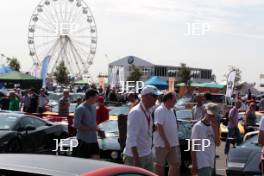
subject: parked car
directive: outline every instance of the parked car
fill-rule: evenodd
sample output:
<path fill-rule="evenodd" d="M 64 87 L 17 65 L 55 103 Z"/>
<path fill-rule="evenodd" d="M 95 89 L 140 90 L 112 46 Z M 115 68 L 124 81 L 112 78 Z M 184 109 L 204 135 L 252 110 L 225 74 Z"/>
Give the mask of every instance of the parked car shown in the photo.
<path fill-rule="evenodd" d="M 8 95 L 8 91 L 4 89 L 0 89 L 0 98 L 4 97 Z"/>
<path fill-rule="evenodd" d="M 228 132 L 228 124 L 226 123 L 221 122 L 220 125 L 220 130 L 219 128 L 220 132 L 220 139 L 222 140 L 226 140 Z M 241 136 L 244 136 L 245 132 L 244 127 L 244 123 L 242 119 L 240 119 L 238 123 L 238 126 Z"/>
<path fill-rule="evenodd" d="M 62 125 L 49 122 L 35 116 L 23 114 L 24 113 L 13 113 L 0 113 L 0 152 L 44 152 L 49 151 L 55 149 L 55 143 L 54 139 L 60 139 L 68 137 L 68 132 L 66 128 Z"/>
<path fill-rule="evenodd" d="M 239 115 L 240 116 L 239 119 L 238 127 L 241 135 L 244 136 L 245 134 L 244 124 L 245 118 L 245 112 L 240 112 Z M 223 140 L 225 140 L 227 136 L 228 131 L 227 122 L 223 123 L 223 121 L 220 125 L 220 138 Z M 256 125 L 255 127 L 251 127 L 250 131 L 254 131 L 258 129 L 259 123 L 262 116 L 264 115 L 263 112 L 256 111 L 256 115 L 257 117 L 256 121 Z"/>
<path fill-rule="evenodd" d="M 117 120 L 118 118 L 118 116 L 122 115 L 126 115 L 124 116 L 128 115 L 129 109 L 130 108 L 126 105 L 121 105 L 123 106 L 110 106 L 106 107 L 109 109 L 109 117 L 110 115 L 109 119 L 112 120 Z"/>
<path fill-rule="evenodd" d="M 258 100 L 262 100 L 260 99 L 264 98 L 264 94 L 263 93 L 256 96 L 257 101 Z"/>
<path fill-rule="evenodd" d="M 246 140 L 242 145 L 238 146 L 235 148 L 230 149 L 227 159 L 227 163 L 226 174 L 229 176 L 236 176 L 247 175 L 245 176 L 254 175 L 261 175 L 260 162 L 261 164 L 261 147 L 258 143 L 258 135 L 255 134 Z"/>
<path fill-rule="evenodd" d="M 122 163 L 122 159 L 121 155 L 122 151 L 120 149 L 120 145 L 118 141 L 119 135 L 118 128 L 118 124 L 117 120 L 109 120 L 100 124 L 99 127 L 101 130 L 105 131 L 105 135 L 106 137 L 107 138 L 103 139 L 98 135 L 98 141 L 100 149 L 100 154 L 101 158 L 102 158 L 109 161 L 120 163 Z M 191 133 L 192 123 L 187 121 L 182 120 L 178 120 L 178 125 L 179 129 L 178 132 L 181 151 L 182 165 L 183 168 L 188 168 L 191 162 L 191 158 L 190 151 L 183 151 L 188 149 L 188 141 L 185 139 L 190 139 L 191 135 Z M 73 138 L 68 138 L 69 142 L 65 142 L 63 150 L 68 150 L 70 147 L 70 140 L 76 140 L 76 137 L 71 137 Z M 62 155 L 69 155 L 72 153 L 70 152 L 66 152 L 60 151 L 61 156 Z"/>
<path fill-rule="evenodd" d="M 118 141 L 119 135 L 118 131 L 117 120 L 107 120 L 109 121 L 102 122 L 99 126 L 99 128 L 105 133 L 105 137 L 103 140 L 99 134 L 97 135 L 99 147 L 100 149 L 100 158 L 102 158 L 109 161 L 117 163 L 122 163 L 122 159 L 121 155 L 120 146 Z M 63 142 L 63 149 L 59 151 L 60 156 L 61 155 L 64 155 L 71 156 L 72 152 L 68 149 L 70 149 L 70 143 L 72 143 L 74 147 L 76 145 L 75 141 L 77 141 L 77 139 L 74 135 L 74 137 L 67 138 L 67 140 Z"/>
<path fill-rule="evenodd" d="M 176 111 L 179 110 L 183 110 L 187 108 L 188 108 L 189 103 L 190 104 L 194 104 L 190 102 L 192 102 L 192 98 L 182 97 L 184 98 L 180 98 L 175 105 L 175 109 Z"/>
<path fill-rule="evenodd" d="M 192 119 L 192 110 L 188 109 L 183 109 L 185 110 L 180 110 L 176 111 L 177 120 L 178 119 L 191 121 Z"/>
<path fill-rule="evenodd" d="M 73 123 L 74 114 L 76 107 L 76 103 L 70 103 L 69 111 L 69 115 L 67 117 L 63 117 L 59 115 L 59 105 L 57 104 L 52 105 L 49 111 L 45 111 L 44 113 L 40 114 L 40 117 L 44 119 L 49 121 L 58 123 L 63 125 L 67 127 L 68 128 L 69 136 L 75 136 L 76 134 L 76 129 L 72 127 Z"/>
<path fill-rule="evenodd" d="M 48 92 L 48 97 L 51 103 L 52 102 L 58 102 L 59 100 L 63 95 L 63 93 L 61 92 Z M 75 103 L 76 102 L 78 98 L 84 98 L 85 94 L 86 93 L 74 93 L 70 92 L 70 96 L 69 98 L 71 103 Z"/>
<path fill-rule="evenodd" d="M 103 161 L 86 159 L 79 158 L 73 157 L 67 157 L 51 155 L 47 155 L 11 154 L 0 154 L 0 167 L 1 175 L 8 176 L 42 176 L 48 176 L 52 175 L 61 176 L 74 176 L 78 175 L 83 176 L 141 176 L 155 176 L 157 175 L 144 169 L 135 167 L 127 166 Z"/>

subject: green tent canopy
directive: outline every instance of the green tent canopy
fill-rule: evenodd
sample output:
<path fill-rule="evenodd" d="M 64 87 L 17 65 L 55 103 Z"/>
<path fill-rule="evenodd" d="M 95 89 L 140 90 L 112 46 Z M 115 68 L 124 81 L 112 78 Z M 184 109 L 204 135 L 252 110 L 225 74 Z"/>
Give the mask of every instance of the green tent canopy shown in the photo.
<path fill-rule="evenodd" d="M 83 85 L 88 84 L 88 82 L 83 80 L 77 80 L 79 81 L 75 81 L 74 84 L 77 85 Z"/>
<path fill-rule="evenodd" d="M 24 89 L 31 88 L 35 88 L 36 90 L 41 88 L 42 86 L 42 79 L 37 78 L 27 74 L 16 71 L 13 71 L 8 73 L 2 74 L 0 74 L 0 83 L 2 83 L 6 84 L 8 88 L 13 88 L 13 85 L 16 84 L 20 84 L 20 88 Z"/>
<path fill-rule="evenodd" d="M 13 71 L 13 72 L 6 73 L 4 74 L 0 74 L 0 79 L 1 81 L 6 80 L 38 80 L 38 78 L 36 78 L 30 75 L 22 73 L 17 71 Z"/>
<path fill-rule="evenodd" d="M 222 89 L 226 86 L 222 84 L 210 83 L 191 83 L 191 87 L 200 87 L 213 88 L 217 88 Z M 184 83 L 180 83 L 178 84 L 176 85 L 180 87 L 186 86 L 185 85 Z"/>

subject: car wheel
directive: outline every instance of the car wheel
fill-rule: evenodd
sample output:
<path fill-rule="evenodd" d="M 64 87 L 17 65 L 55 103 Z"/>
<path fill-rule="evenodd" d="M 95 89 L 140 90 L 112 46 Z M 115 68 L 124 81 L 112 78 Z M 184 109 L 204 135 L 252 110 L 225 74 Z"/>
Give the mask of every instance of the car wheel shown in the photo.
<path fill-rule="evenodd" d="M 10 141 L 8 145 L 7 152 L 12 153 L 17 153 L 21 151 L 22 150 L 20 141 L 16 139 L 14 139 Z"/>

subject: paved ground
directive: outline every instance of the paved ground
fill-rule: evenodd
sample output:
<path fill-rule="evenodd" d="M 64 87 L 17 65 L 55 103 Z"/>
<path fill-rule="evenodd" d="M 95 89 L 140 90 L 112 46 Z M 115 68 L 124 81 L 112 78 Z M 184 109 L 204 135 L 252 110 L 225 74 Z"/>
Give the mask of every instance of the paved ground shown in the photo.
<path fill-rule="evenodd" d="M 226 169 L 226 157 L 224 153 L 224 150 L 225 142 L 222 141 L 220 147 L 217 147 L 217 151 L 216 149 L 217 155 L 220 157 L 216 159 L 216 175 L 219 176 L 225 176 L 226 174 L 225 167 Z M 186 171 L 185 171 L 181 173 L 181 176 L 190 176 L 191 174 L 190 175 L 190 170 Z"/>
<path fill-rule="evenodd" d="M 226 174 L 225 175 L 226 171 L 225 173 L 226 163 L 226 155 L 224 153 L 225 141 L 224 143 L 222 140 L 221 145 L 220 147 L 217 147 L 217 155 L 219 155 L 219 158 L 217 158 L 216 163 L 216 171 L 217 175 L 225 176 Z M 233 146 L 231 145 L 230 145 L 231 147 Z"/>

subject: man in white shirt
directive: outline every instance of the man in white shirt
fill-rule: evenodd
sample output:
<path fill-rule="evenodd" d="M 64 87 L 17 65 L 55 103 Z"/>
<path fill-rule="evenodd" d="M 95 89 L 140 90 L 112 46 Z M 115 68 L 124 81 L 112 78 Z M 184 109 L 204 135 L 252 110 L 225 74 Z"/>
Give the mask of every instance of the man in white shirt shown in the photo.
<path fill-rule="evenodd" d="M 203 101 L 204 99 L 203 95 L 199 94 L 196 95 L 196 100 L 197 104 L 193 107 L 192 112 L 192 120 L 197 121 L 201 120 L 204 116 L 205 112 L 205 108 L 203 104 Z"/>
<path fill-rule="evenodd" d="M 156 173 L 160 176 L 164 176 L 164 169 L 166 161 L 168 162 L 169 166 L 169 171 L 168 176 L 176 176 L 180 175 L 180 171 L 181 157 L 179 143 L 178 135 L 177 122 L 176 117 L 172 109 L 176 102 L 176 93 L 170 92 L 164 95 L 163 99 L 163 103 L 156 109 L 154 114 L 156 129 L 154 133 L 154 147 L 155 167 Z"/>
<path fill-rule="evenodd" d="M 193 126 L 191 138 L 192 140 L 192 145 L 194 145 L 194 150 L 191 151 L 192 163 L 192 175 L 196 175 L 197 172 L 199 176 L 211 176 L 214 170 L 216 151 L 216 146 L 220 146 L 220 141 L 217 136 L 219 136 L 219 130 L 216 119 L 214 116 L 215 112 L 214 113 L 215 109 L 213 103 L 208 103 L 206 110 L 205 116 Z M 205 140 L 210 141 L 208 147 L 208 143 L 203 142 L 202 140 Z M 205 144 L 207 147 L 201 145 Z"/>
<path fill-rule="evenodd" d="M 260 123 L 259 130 L 259 134 L 258 141 L 260 145 L 264 146 L 264 116 L 262 116 Z"/>
<path fill-rule="evenodd" d="M 127 129 L 127 133 L 126 146 L 124 150 L 124 162 L 126 165 L 130 165 L 144 168 L 150 171 L 153 171 L 153 167 L 152 150 L 151 152 L 152 144 L 152 140 L 153 122 L 151 114 L 151 110 L 153 106 L 154 106 L 159 94 L 158 89 L 154 86 L 147 85 L 142 89 L 141 94 L 141 98 L 142 96 L 141 102 L 131 109 L 128 115 Z"/>

